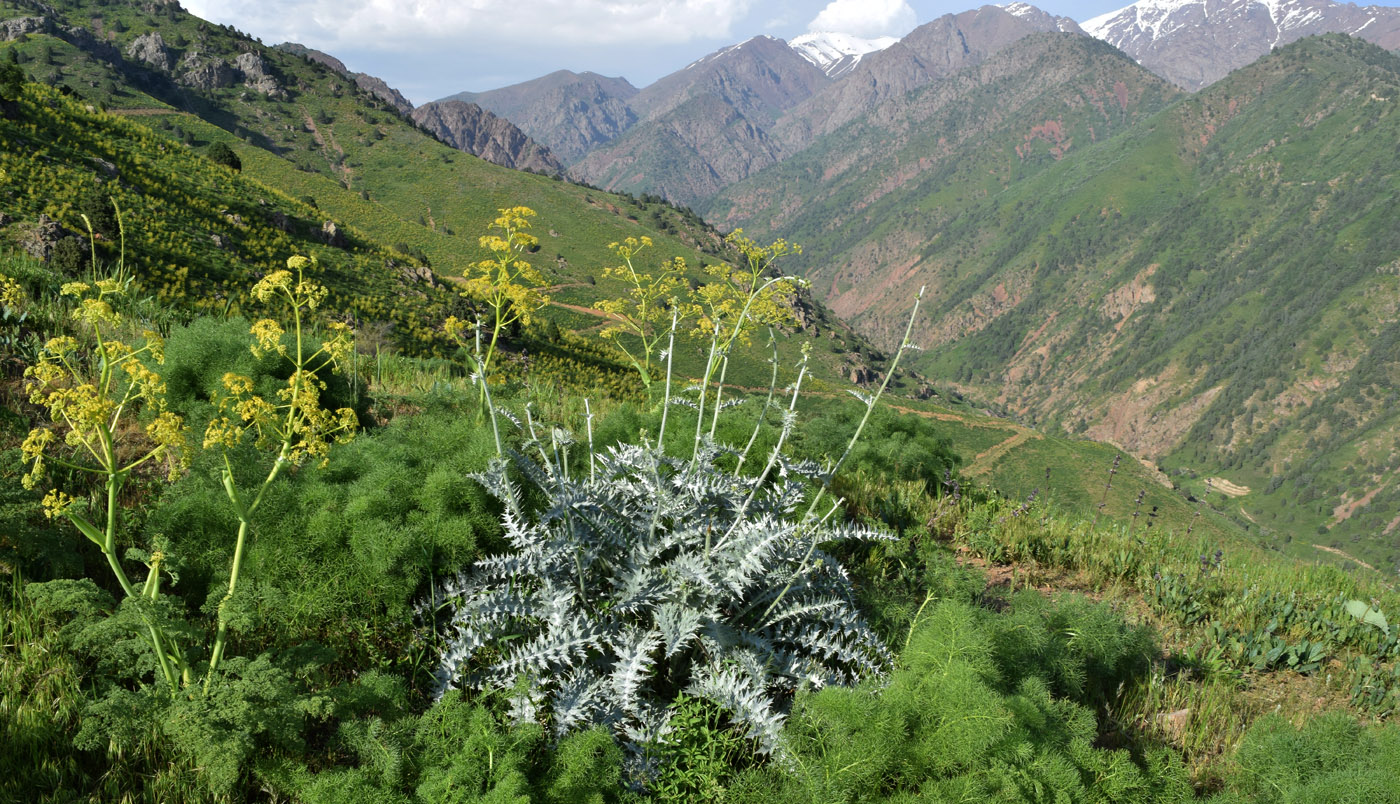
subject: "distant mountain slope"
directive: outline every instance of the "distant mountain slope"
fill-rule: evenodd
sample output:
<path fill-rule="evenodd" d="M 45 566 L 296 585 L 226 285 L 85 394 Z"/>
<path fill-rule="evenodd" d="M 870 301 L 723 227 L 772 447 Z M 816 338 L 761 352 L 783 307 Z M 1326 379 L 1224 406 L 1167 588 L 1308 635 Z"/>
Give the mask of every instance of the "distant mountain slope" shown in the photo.
<path fill-rule="evenodd" d="M 609 78 L 589 72 L 577 73 L 562 70 L 533 80 L 486 92 L 461 92 L 443 99 L 475 103 L 501 117 L 508 119 L 532 138 L 546 146 L 565 164 L 572 164 L 592 149 L 615 138 L 637 121 L 637 115 L 626 104 L 638 91 L 623 78 Z"/>
<path fill-rule="evenodd" d="M 757 37 L 707 56 L 643 89 L 628 103 L 640 121 L 620 137 L 596 149 L 568 169 L 571 177 L 606 189 L 659 194 L 675 202 L 688 206 L 779 160 L 782 154 L 766 133 L 783 113 L 830 83 L 823 71 L 778 39 Z"/>
<path fill-rule="evenodd" d="M 439 101 L 426 104 L 413 110 L 409 117 L 418 125 L 452 146 L 486 160 L 506 167 L 551 175 L 562 175 L 563 167 L 546 148 L 535 142 L 509 121 L 497 116 L 475 104 L 458 101 Z"/>
<path fill-rule="evenodd" d="M 768 36 L 758 36 L 741 43 L 721 49 L 661 78 L 639 91 L 628 103 L 642 121 L 656 119 L 693 98 L 704 95 L 713 96 L 763 127 L 771 125 L 783 112 L 806 99 L 828 84 L 829 80 L 821 70 L 782 41 Z"/>
<path fill-rule="evenodd" d="M 1400 8 L 1358 5 L 1327 0 L 1143 0 L 1084 22 L 1083 29 L 1123 50 L 1148 68 L 1187 89 L 1199 89 L 1252 62 L 1275 48 L 1306 36 L 1325 33 L 1348 33 L 1391 49 L 1400 48 Z"/>
<path fill-rule="evenodd" d="M 898 37 L 883 37 L 868 39 L 835 32 L 814 32 L 795 37 L 788 44 L 799 54 L 821 69 L 830 78 L 842 77 L 857 65 L 866 55 L 886 48 L 898 41 Z"/>
<path fill-rule="evenodd" d="M 919 273 L 917 254 L 939 240 L 941 227 L 962 208 L 1019 184 L 1067 157 L 1127 129 L 1169 104 L 1179 93 L 1107 45 L 1079 34 L 1034 34 L 972 66 L 881 105 L 877 111 L 822 137 L 790 160 L 729 188 L 703 209 L 707 217 L 723 227 L 782 232 L 807 245 L 804 257 L 796 262 L 843 316 L 885 338 L 892 323 L 872 311 L 896 307 L 928 277 Z M 936 283 L 932 303 L 937 305 L 944 292 Z"/>
<path fill-rule="evenodd" d="M 761 235 L 770 218 L 783 233 L 808 245 L 806 269 L 835 308 L 869 336 L 890 339 L 898 309 L 920 284 L 929 285 L 921 369 L 977 399 L 995 400 L 1019 418 L 1114 442 L 1158 464 L 1195 496 L 1234 494 L 1226 506 L 1265 541 L 1280 546 L 1304 533 L 1310 540 L 1393 567 L 1400 559 L 1400 407 L 1395 404 L 1400 367 L 1400 201 L 1393 190 L 1400 181 L 1400 58 L 1359 40 L 1331 34 L 1297 41 L 1145 120 L 1124 120 L 1118 136 L 1086 138 L 1092 96 L 1058 103 L 1058 112 L 985 134 L 927 167 L 905 157 L 879 171 L 866 170 L 857 145 L 873 138 L 833 139 L 826 161 L 814 145 L 810 165 L 793 160 L 729 190 L 723 215 Z M 1017 105 L 1007 89 L 980 102 L 954 105 L 963 126 Z M 884 111 L 859 125 L 921 130 Z M 1121 77 L 1094 91 L 1112 111 Z M 855 151 L 854 170 L 833 156 Z"/>
<path fill-rule="evenodd" d="M 839 81 L 790 111 L 773 129 L 785 152 L 796 153 L 820 136 L 873 111 L 884 102 L 900 98 L 907 93 L 979 62 L 1032 33 L 1052 31 L 1080 32 L 1072 20 L 1052 16 L 1025 4 L 1017 4 L 1016 13 L 993 5 L 942 17 L 921 25 L 893 45 L 868 55 Z"/>

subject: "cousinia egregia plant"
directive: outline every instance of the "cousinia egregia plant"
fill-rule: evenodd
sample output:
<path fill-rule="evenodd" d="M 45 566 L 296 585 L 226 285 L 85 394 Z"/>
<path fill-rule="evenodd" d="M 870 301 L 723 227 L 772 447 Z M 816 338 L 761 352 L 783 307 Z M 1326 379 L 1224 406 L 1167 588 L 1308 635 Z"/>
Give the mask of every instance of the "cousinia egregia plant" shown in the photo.
<path fill-rule="evenodd" d="M 690 457 L 669 456 L 663 447 L 672 392 L 673 327 L 666 348 L 665 405 L 655 439 L 595 451 L 589 424 L 587 467 L 570 472 L 569 452 L 576 442 L 569 433 L 537 424 L 526 409 L 523 452 L 537 452 L 538 460 L 504 449 L 476 479 L 503 502 L 502 523 L 513 553 L 485 558 L 440 587 L 423 608 L 439 620 L 446 640 L 436 678 L 438 696 L 455 686 L 507 692 L 516 721 L 546 721 L 557 736 L 590 724 L 608 724 L 636 762 L 633 771 L 646 775 L 647 750 L 670 732 L 671 705 L 681 693 L 714 701 L 765 752 L 780 751 L 779 731 L 794 692 L 878 676 L 890 665 L 891 655 L 856 610 L 848 576 L 822 545 L 843 540 L 884 540 L 888 534 L 842 522 L 839 500 L 823 505 L 823 496 L 909 346 L 909 328 L 878 392 L 861 396 L 867 412 L 841 459 L 828 468 L 787 458 L 782 449 L 795 424 L 795 409 L 806 374 L 806 351 L 782 409 L 779 435 L 760 472 L 746 476 L 722 468 L 717 459 L 727 452 L 746 458 L 754 439 L 742 450 L 726 448 L 702 433 Z M 520 482 L 536 485 L 546 501 L 539 512 L 525 510 Z"/>

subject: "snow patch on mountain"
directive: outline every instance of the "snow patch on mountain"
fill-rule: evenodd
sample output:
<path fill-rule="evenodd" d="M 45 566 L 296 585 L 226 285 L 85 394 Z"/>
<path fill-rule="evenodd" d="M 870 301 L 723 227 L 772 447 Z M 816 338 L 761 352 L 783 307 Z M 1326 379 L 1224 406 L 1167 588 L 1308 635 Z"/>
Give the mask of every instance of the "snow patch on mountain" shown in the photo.
<path fill-rule="evenodd" d="M 996 7 L 1011 15 L 1034 23 L 1046 20 L 1053 20 L 1058 31 L 1070 33 L 1082 33 L 1083 29 L 1074 21 L 1068 17 L 1052 16 L 1040 8 L 1018 0 L 1017 2 L 996 5 Z"/>
<path fill-rule="evenodd" d="M 1278 31 L 1278 40 L 1285 39 L 1288 32 L 1303 29 L 1323 21 L 1327 15 L 1324 10 L 1341 9 L 1358 10 L 1354 4 L 1297 0 L 1239 0 L 1223 3 L 1200 0 L 1141 0 L 1136 3 L 1090 19 L 1080 24 L 1092 36 L 1112 42 L 1123 39 L 1129 31 L 1150 41 L 1155 41 L 1197 21 L 1240 16 L 1251 6 L 1262 6 Z M 1373 18 L 1351 32 L 1354 33 L 1372 22 Z"/>
<path fill-rule="evenodd" d="M 787 44 L 805 59 L 824 71 L 829 77 L 837 78 L 854 68 L 865 55 L 885 49 L 900 40 L 896 37 L 883 37 L 868 39 L 835 32 L 813 32 L 796 37 Z"/>

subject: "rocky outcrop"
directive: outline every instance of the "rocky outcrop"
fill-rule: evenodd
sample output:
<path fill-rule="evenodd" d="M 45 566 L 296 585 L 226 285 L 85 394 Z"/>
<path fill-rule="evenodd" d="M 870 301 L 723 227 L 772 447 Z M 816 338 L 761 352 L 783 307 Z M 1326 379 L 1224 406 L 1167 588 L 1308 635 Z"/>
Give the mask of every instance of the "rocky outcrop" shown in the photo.
<path fill-rule="evenodd" d="M 50 33 L 54 30 L 51 18 L 40 16 L 12 18 L 0 21 L 0 40 L 11 41 L 30 34 Z"/>
<path fill-rule="evenodd" d="M 491 112 L 512 122 L 533 139 L 547 147 L 563 164 L 572 165 L 594 149 L 615 139 L 637 122 L 638 118 L 627 103 L 639 91 L 624 79 L 608 77 L 589 72 L 577 73 L 561 70 L 531 81 L 481 93 L 463 92 L 442 99 L 474 103 Z"/>
<path fill-rule="evenodd" d="M 439 101 L 423 105 L 412 112 L 411 119 L 420 126 L 454 147 L 496 164 L 515 169 L 557 175 L 562 173 L 562 166 L 547 149 L 534 141 L 509 121 L 497 116 L 475 104 L 458 101 Z"/>
<path fill-rule="evenodd" d="M 413 105 L 397 90 L 378 77 L 353 71 L 350 75 L 355 82 L 357 87 L 393 107 L 400 115 L 408 116 L 413 109 Z"/>
<path fill-rule="evenodd" d="M 143 63 L 153 69 L 166 73 L 170 72 L 173 66 L 173 57 L 171 51 L 166 45 L 160 33 L 153 31 L 135 38 L 125 50 L 126 58 Z"/>
<path fill-rule="evenodd" d="M 425 266 L 401 265 L 390 259 L 387 263 L 387 267 L 391 269 L 397 269 L 404 284 L 415 285 L 422 284 L 432 288 L 439 288 L 439 283 L 430 268 Z"/>
<path fill-rule="evenodd" d="M 21 249 L 35 259 L 46 262 L 50 259 L 62 241 L 72 239 L 80 239 L 77 235 L 42 213 L 36 223 L 27 229 L 19 239 L 18 244 Z"/>
<path fill-rule="evenodd" d="M 209 91 L 233 86 L 239 82 L 240 74 L 225 60 L 215 57 L 204 57 L 199 51 L 191 50 L 181 62 L 182 71 L 177 80 L 180 84 L 204 91 Z"/>
<path fill-rule="evenodd" d="M 364 73 L 351 71 L 343 62 L 333 56 L 297 43 L 286 42 L 276 45 L 275 49 L 321 64 L 329 69 L 354 81 L 357 87 L 393 107 L 400 115 L 407 116 L 411 113 L 414 107 L 403 95 L 380 78 Z"/>
<path fill-rule="evenodd" d="M 328 220 L 323 222 L 321 233 L 321 238 L 326 244 L 336 248 L 345 248 L 348 244 L 347 238 L 342 230 L 332 221 Z"/>
<path fill-rule="evenodd" d="M 272 73 L 270 66 L 264 57 L 258 52 L 246 52 L 239 55 L 235 60 L 235 69 L 242 73 L 244 84 L 250 88 L 270 97 L 280 99 L 286 96 L 285 91 Z"/>

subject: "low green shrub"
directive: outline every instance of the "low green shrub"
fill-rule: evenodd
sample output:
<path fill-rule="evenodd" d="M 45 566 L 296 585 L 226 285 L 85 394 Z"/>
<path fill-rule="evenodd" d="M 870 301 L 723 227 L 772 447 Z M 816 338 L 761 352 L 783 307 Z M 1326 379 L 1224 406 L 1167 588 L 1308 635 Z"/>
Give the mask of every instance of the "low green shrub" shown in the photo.
<path fill-rule="evenodd" d="M 1139 754 L 1094 747 L 1098 729 L 1091 709 L 1053 696 L 1051 687 L 1036 674 L 1008 675 L 998 657 L 998 627 L 1016 630 L 1026 626 L 963 603 L 943 601 L 925 611 L 885 688 L 868 684 L 856 689 L 832 688 L 799 698 L 782 738 L 793 756 L 787 767 L 770 766 L 745 773 L 734 782 L 725 800 L 733 802 L 933 802 L 956 801 L 1021 802 L 1081 801 L 1142 803 L 1187 801 L 1192 794 L 1183 765 L 1167 749 L 1149 748 Z"/>
<path fill-rule="evenodd" d="M 1400 800 L 1400 728 L 1395 725 L 1364 727 L 1346 712 L 1328 712 L 1312 718 L 1300 730 L 1281 715 L 1269 715 L 1255 722 L 1238 748 L 1235 760 L 1237 767 L 1228 777 L 1226 791 L 1209 799 L 1210 804 L 1394 804 Z"/>

